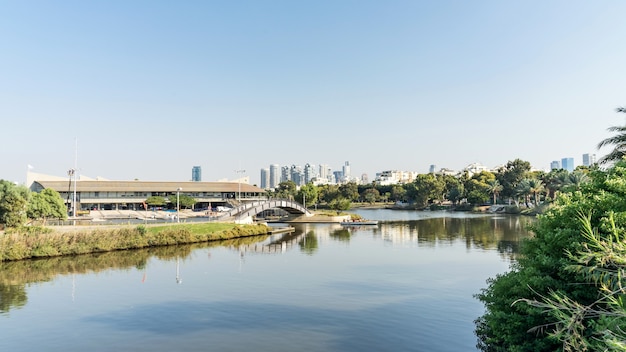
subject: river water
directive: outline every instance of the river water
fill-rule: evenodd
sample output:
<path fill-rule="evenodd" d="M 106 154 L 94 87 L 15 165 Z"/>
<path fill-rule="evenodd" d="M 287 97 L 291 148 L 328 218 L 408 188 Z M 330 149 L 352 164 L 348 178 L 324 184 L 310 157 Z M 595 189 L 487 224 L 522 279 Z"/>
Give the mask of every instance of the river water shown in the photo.
<path fill-rule="evenodd" d="M 381 220 L 380 225 L 344 228 L 337 224 L 300 224 L 292 234 L 257 237 L 216 243 L 170 247 L 31 261 L 0 263 L 0 351 L 405 351 L 476 351 L 473 320 L 483 313 L 483 305 L 472 296 L 486 286 L 486 279 L 506 271 L 516 256 L 520 240 L 530 235 L 525 228 L 533 220 L 529 217 L 480 215 L 462 213 L 373 210 L 354 210 L 365 218 Z"/>

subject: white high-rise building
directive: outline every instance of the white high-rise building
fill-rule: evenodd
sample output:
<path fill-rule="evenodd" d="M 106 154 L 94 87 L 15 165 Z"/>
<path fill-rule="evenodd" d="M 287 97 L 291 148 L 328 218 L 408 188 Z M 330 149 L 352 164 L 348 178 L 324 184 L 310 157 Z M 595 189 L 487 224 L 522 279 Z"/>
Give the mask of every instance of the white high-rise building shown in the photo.
<path fill-rule="evenodd" d="M 269 179 L 269 188 L 274 189 L 278 188 L 277 187 L 280 182 L 280 166 L 277 164 L 272 164 L 271 166 L 270 164 Z"/>
<path fill-rule="evenodd" d="M 350 165 L 349 161 L 346 161 L 342 168 L 343 178 L 344 181 L 349 181 L 351 177 L 351 174 Z"/>
<path fill-rule="evenodd" d="M 315 170 L 315 165 L 307 163 L 304 168 L 303 173 L 304 171 L 304 183 L 302 184 L 307 184 L 313 181 L 317 176 L 317 174 Z"/>
<path fill-rule="evenodd" d="M 332 176 L 332 172 L 330 167 L 326 164 L 320 164 L 319 167 L 319 177 L 320 181 L 323 180 L 327 182 L 329 182 L 331 180 Z"/>

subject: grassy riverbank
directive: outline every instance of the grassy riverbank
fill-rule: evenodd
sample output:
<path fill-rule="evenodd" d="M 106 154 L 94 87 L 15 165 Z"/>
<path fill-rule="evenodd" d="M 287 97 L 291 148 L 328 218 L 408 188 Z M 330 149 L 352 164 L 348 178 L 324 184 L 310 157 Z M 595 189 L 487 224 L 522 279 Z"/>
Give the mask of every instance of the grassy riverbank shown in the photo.
<path fill-rule="evenodd" d="M 104 252 L 181 244 L 195 243 L 236 238 L 266 234 L 271 232 L 271 228 L 264 224 L 248 225 L 242 225 L 231 223 L 187 223 L 183 224 L 124 226 L 87 228 L 75 227 L 68 229 L 53 229 L 46 227 L 26 228 L 19 230 L 8 231 L 0 236 L 0 261 L 6 261 Z"/>

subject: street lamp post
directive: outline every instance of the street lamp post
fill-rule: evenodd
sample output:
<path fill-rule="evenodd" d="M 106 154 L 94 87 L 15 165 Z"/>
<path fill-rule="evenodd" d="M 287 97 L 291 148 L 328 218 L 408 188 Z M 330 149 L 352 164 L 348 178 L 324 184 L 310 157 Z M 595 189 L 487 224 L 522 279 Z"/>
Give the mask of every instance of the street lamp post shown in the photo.
<path fill-rule="evenodd" d="M 179 212 L 180 206 L 180 192 L 182 189 L 180 186 L 177 190 L 177 221 L 179 224 L 180 220 Z"/>
<path fill-rule="evenodd" d="M 241 200 L 241 176 L 239 176 L 238 179 L 238 201 L 240 204 Z M 239 174 L 244 173 L 245 173 L 245 170 L 235 170 L 235 172 Z"/>

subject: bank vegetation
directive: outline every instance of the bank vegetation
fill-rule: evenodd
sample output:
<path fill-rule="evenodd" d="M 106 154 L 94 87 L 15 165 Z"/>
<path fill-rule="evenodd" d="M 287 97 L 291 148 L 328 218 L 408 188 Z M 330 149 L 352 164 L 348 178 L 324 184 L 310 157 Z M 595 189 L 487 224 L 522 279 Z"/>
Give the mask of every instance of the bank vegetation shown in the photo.
<path fill-rule="evenodd" d="M 72 231 L 59 231 L 46 227 L 24 227 L 7 230 L 0 238 L 0 261 L 9 261 L 38 258 L 85 254 L 163 246 L 196 243 L 261 235 L 270 233 L 271 228 L 265 224 L 244 225 L 229 223 L 196 223 L 192 224 L 175 224 L 146 226 L 142 225 L 133 226 L 85 228 Z"/>

